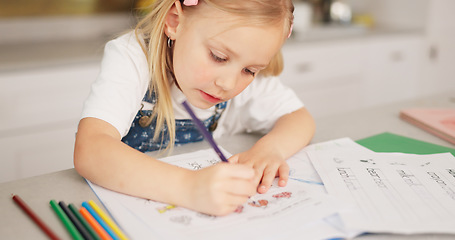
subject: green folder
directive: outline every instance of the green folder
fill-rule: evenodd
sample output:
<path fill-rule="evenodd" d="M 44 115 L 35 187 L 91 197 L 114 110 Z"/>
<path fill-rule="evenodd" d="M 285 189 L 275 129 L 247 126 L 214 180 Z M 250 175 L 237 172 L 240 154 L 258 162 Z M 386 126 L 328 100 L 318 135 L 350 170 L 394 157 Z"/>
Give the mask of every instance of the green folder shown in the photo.
<path fill-rule="evenodd" d="M 455 149 L 434 144 L 410 138 L 386 132 L 376 135 L 355 141 L 363 146 L 368 148 L 376 152 L 399 152 L 403 153 L 424 154 L 429 154 L 450 152 L 451 154 L 455 156 Z"/>

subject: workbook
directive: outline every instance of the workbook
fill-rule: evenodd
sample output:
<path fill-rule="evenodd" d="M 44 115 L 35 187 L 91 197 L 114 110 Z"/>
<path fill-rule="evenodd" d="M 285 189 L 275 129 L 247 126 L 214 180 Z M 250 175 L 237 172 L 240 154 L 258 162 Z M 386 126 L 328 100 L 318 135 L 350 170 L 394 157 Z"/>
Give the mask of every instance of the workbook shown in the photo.
<path fill-rule="evenodd" d="M 301 152 L 289 160 L 290 170 L 290 179 L 285 187 L 279 187 L 276 179 L 267 193 L 255 195 L 229 215 L 220 217 L 201 213 L 170 204 L 130 196 L 105 189 L 88 181 L 89 184 L 109 212 L 117 222 L 132 239 L 248 239 L 288 239 L 301 234 L 307 224 L 315 223 L 335 214 L 340 206 L 329 198 L 319 177 L 312 166 L 305 153 Z M 220 164 L 220 159 L 213 149 L 207 149 L 189 153 L 168 157 L 161 160 L 174 165 L 196 171 L 214 164 Z M 346 233 L 332 226 L 337 224 L 335 218 L 331 225 L 324 222 L 318 224 L 323 232 L 315 232 L 317 238 L 345 237 Z M 167 180 L 162 179 L 164 188 Z M 230 155 L 224 149 L 226 157 Z"/>
<path fill-rule="evenodd" d="M 445 140 L 455 145 L 455 109 L 453 108 L 442 109 L 426 108 L 412 108 L 410 109 L 405 109 L 400 112 L 400 118 L 408 122 Z"/>
<path fill-rule="evenodd" d="M 312 150 L 307 153 L 320 176 L 329 195 L 335 197 L 341 202 L 346 203 L 346 208 L 339 213 L 346 228 L 378 233 L 383 232 L 405 234 L 430 233 L 446 233 L 455 234 L 455 172 L 455 157 L 449 153 L 445 153 L 426 155 L 421 155 L 397 153 L 364 153 L 341 150 L 335 151 Z"/>
<path fill-rule="evenodd" d="M 257 194 L 231 214 L 221 217 L 208 215 L 173 205 L 130 196 L 105 189 L 88 181 L 90 186 L 115 220 L 131 239 L 300 239 L 315 239 L 352 238 L 365 232 L 410 234 L 429 233 L 455 234 L 454 220 L 455 216 L 455 157 L 449 153 L 419 155 L 393 152 L 387 153 L 376 153 L 365 147 L 380 139 L 397 139 L 405 145 L 404 137 L 392 134 L 383 134 L 358 141 L 361 145 L 348 138 L 343 138 L 310 145 L 287 160 L 290 168 L 288 185 L 280 188 L 275 180 L 271 189 L 265 194 Z M 165 162 L 196 171 L 221 162 L 212 148 L 160 159 Z M 443 152 L 447 148 L 435 150 L 427 143 L 431 151 Z M 398 149 L 400 144 L 392 144 Z M 230 155 L 224 150 L 226 156 Z"/>

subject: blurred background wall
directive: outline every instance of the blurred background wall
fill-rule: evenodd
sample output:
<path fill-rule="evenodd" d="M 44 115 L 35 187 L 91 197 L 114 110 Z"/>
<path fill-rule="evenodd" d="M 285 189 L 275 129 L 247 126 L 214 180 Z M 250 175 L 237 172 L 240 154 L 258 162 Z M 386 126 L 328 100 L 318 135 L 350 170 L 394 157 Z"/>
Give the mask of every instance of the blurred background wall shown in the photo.
<path fill-rule="evenodd" d="M 28 17 L 35 16 L 50 16 L 73 15 L 83 15 L 118 12 L 131 12 L 137 1 L 135 0 L 80 0 L 0 0 L 0 16 L 3 18 Z"/>

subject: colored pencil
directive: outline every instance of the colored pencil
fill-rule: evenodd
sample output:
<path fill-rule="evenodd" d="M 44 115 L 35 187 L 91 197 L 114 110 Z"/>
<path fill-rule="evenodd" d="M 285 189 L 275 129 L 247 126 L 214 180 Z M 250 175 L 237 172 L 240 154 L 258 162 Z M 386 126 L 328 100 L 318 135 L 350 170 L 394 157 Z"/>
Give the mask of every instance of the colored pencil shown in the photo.
<path fill-rule="evenodd" d="M 83 202 L 82 205 L 82 206 L 88 210 L 88 211 L 96 220 L 112 238 L 112 239 L 116 240 L 120 240 L 118 236 L 116 234 L 109 226 L 96 212 L 87 202 Z"/>
<path fill-rule="evenodd" d="M 104 229 L 93 217 L 88 211 L 85 207 L 81 207 L 79 211 L 81 214 L 93 228 L 98 234 L 101 238 L 103 240 L 112 240 L 112 238 L 110 236 Z"/>
<path fill-rule="evenodd" d="M 59 205 L 74 225 L 78 231 L 82 236 L 85 240 L 93 240 L 93 239 L 90 234 L 84 227 L 82 224 L 72 212 L 69 208 L 65 203 L 64 201 L 61 201 L 60 200 Z"/>
<path fill-rule="evenodd" d="M 185 100 L 182 104 L 191 117 L 193 121 L 196 125 L 201 133 L 215 151 L 220 158 L 223 162 L 228 162 L 228 161 L 216 144 L 212 136 L 203 124 L 197 117 L 191 108 Z"/>
<path fill-rule="evenodd" d="M 68 231 L 72 237 L 73 239 L 78 240 L 84 240 L 84 239 L 78 231 L 74 225 L 69 218 L 57 203 L 55 200 L 51 200 L 50 203 L 51 206 Z"/>
<path fill-rule="evenodd" d="M 13 195 L 12 198 L 17 205 L 37 224 L 41 230 L 45 232 L 45 233 L 50 239 L 55 240 L 59 240 L 60 238 L 49 228 L 33 210 L 17 195 Z"/>
<path fill-rule="evenodd" d="M 72 212 L 78 219 L 87 231 L 91 235 L 93 239 L 97 240 L 101 240 L 101 238 L 93 228 L 81 214 L 78 210 L 76 206 L 74 204 L 70 203 L 68 206 L 69 208 Z"/>
<path fill-rule="evenodd" d="M 88 202 L 89 204 L 98 214 L 111 228 L 119 237 L 122 240 L 126 240 L 128 239 L 124 233 L 121 230 L 109 216 L 103 211 L 102 210 L 93 200 L 89 200 Z"/>

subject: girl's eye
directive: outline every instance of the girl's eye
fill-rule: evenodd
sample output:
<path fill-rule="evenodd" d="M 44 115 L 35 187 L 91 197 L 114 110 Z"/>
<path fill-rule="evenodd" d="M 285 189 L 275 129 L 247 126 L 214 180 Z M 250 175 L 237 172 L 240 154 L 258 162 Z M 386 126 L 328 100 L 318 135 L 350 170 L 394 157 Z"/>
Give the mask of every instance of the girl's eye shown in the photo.
<path fill-rule="evenodd" d="M 254 77 L 256 73 L 247 68 L 244 69 L 245 73 L 252 75 Z"/>
<path fill-rule="evenodd" d="M 212 59 L 216 61 L 217 62 L 224 62 L 228 60 L 225 58 L 220 57 L 216 55 L 212 52 L 210 52 Z"/>

